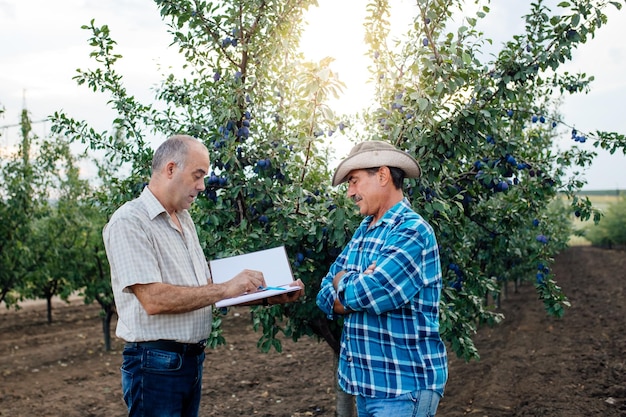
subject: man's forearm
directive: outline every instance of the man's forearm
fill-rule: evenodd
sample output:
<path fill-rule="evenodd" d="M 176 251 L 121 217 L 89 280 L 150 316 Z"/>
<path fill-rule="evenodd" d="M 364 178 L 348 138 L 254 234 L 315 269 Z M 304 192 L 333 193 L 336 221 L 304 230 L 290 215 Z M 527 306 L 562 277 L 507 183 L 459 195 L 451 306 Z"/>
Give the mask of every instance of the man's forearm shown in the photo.
<path fill-rule="evenodd" d="M 346 272 L 347 271 L 342 270 L 335 274 L 335 275 L 333 279 L 333 286 L 335 290 L 336 291 L 337 291 L 340 279 Z"/>
<path fill-rule="evenodd" d="M 350 312 L 350 310 L 346 309 L 341 303 L 337 297 L 334 302 L 333 309 L 334 313 L 342 315 L 344 315 Z"/>
<path fill-rule="evenodd" d="M 185 313 L 209 306 L 222 299 L 224 292 L 221 284 L 209 284 L 204 286 L 194 287 L 185 287 L 162 283 L 152 283 L 150 284 L 138 284 L 131 287 L 132 291 L 136 295 L 146 312 L 151 315 L 158 314 L 178 314 Z"/>

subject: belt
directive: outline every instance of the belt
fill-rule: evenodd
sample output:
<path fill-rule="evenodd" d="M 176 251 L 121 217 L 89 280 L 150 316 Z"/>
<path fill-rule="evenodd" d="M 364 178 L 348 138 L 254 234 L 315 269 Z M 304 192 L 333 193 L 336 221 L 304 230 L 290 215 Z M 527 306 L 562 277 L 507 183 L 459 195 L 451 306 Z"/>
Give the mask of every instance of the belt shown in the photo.
<path fill-rule="evenodd" d="M 198 355 L 205 351 L 206 341 L 195 343 L 183 343 L 170 340 L 157 340 L 155 341 L 131 342 L 125 344 L 125 348 L 136 348 L 138 347 L 146 349 L 154 349 L 177 353 L 185 355 Z"/>

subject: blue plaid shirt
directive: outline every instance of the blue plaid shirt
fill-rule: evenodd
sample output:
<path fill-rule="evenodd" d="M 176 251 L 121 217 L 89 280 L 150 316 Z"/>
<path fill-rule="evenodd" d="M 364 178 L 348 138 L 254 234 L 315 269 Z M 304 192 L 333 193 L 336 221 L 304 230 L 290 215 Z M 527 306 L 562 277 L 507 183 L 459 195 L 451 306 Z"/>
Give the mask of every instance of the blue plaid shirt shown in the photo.
<path fill-rule="evenodd" d="M 350 311 L 344 318 L 338 373 L 339 385 L 349 394 L 380 398 L 390 398 L 406 393 L 425 389 L 437 391 L 442 396 L 448 373 L 446 350 L 439 333 L 439 305 L 442 282 L 438 245 L 432 228 L 422 217 L 413 211 L 408 201 L 404 199 L 393 207 L 373 226 L 371 216 L 366 217 L 324 278 L 317 296 L 317 305 L 331 319 L 338 318 L 333 312 L 334 301 L 338 297 L 342 305 Z M 333 286 L 333 278 L 339 271 L 346 271 L 339 282 L 337 292 Z M 376 266 L 372 274 L 361 273 L 375 260 Z"/>

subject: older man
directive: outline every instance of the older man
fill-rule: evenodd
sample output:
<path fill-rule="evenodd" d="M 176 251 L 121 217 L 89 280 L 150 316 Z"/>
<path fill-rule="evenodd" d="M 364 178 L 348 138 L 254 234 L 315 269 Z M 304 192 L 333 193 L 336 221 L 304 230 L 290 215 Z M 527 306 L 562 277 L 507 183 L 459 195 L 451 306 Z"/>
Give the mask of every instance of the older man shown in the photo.
<path fill-rule="evenodd" d="M 437 241 L 430 225 L 412 209 L 402 190 L 404 177 L 415 178 L 421 174 L 418 162 L 410 155 L 385 142 L 369 141 L 356 145 L 345 160 L 340 163 L 333 177 L 333 186 L 348 181 L 347 195 L 357 204 L 364 219 L 323 280 L 316 304 L 331 319 L 344 318 L 338 373 L 339 384 L 344 391 L 355 396 L 359 417 L 434 416 L 447 380 L 447 354 L 439 333 L 439 307 L 442 279 Z"/>
<path fill-rule="evenodd" d="M 265 282 L 261 271 L 243 270 L 227 282 L 214 285 L 192 220 L 188 210 L 198 194 L 205 189 L 204 179 L 209 171 L 210 160 L 207 148 L 195 138 L 183 134 L 168 138 L 156 151 L 152 163 L 152 174 L 149 184 L 138 198 L 125 204 L 115 212 L 102 232 L 111 270 L 112 285 L 118 314 L 116 335 L 126 341 L 121 369 L 123 394 L 130 416 L 163 416 L 194 417 L 198 415 L 201 393 L 205 341 L 209 337 L 212 326 L 212 306 L 216 301 L 254 291 Z M 303 284 L 299 279 L 296 283 L 302 290 L 269 298 L 270 304 L 294 301 L 304 293 Z"/>

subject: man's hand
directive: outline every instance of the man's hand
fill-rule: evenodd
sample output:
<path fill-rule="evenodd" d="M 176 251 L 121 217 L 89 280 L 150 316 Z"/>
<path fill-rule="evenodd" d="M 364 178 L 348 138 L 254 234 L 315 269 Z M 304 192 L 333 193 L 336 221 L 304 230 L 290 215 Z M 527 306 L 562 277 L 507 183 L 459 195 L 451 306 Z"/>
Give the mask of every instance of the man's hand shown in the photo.
<path fill-rule="evenodd" d="M 245 269 L 230 280 L 218 285 L 222 286 L 224 292 L 223 294 L 223 298 L 230 298 L 242 295 L 242 294 L 256 292 L 261 286 L 265 286 L 264 274 L 260 271 Z"/>
<path fill-rule="evenodd" d="M 283 293 L 267 298 L 268 305 L 283 304 L 293 302 L 297 300 L 305 294 L 304 283 L 299 279 L 290 284 L 290 286 L 299 286 L 301 289 L 291 292 Z"/>
<path fill-rule="evenodd" d="M 376 260 L 374 260 L 367 268 L 363 273 L 363 274 L 368 275 L 373 273 L 375 269 L 376 265 Z"/>

